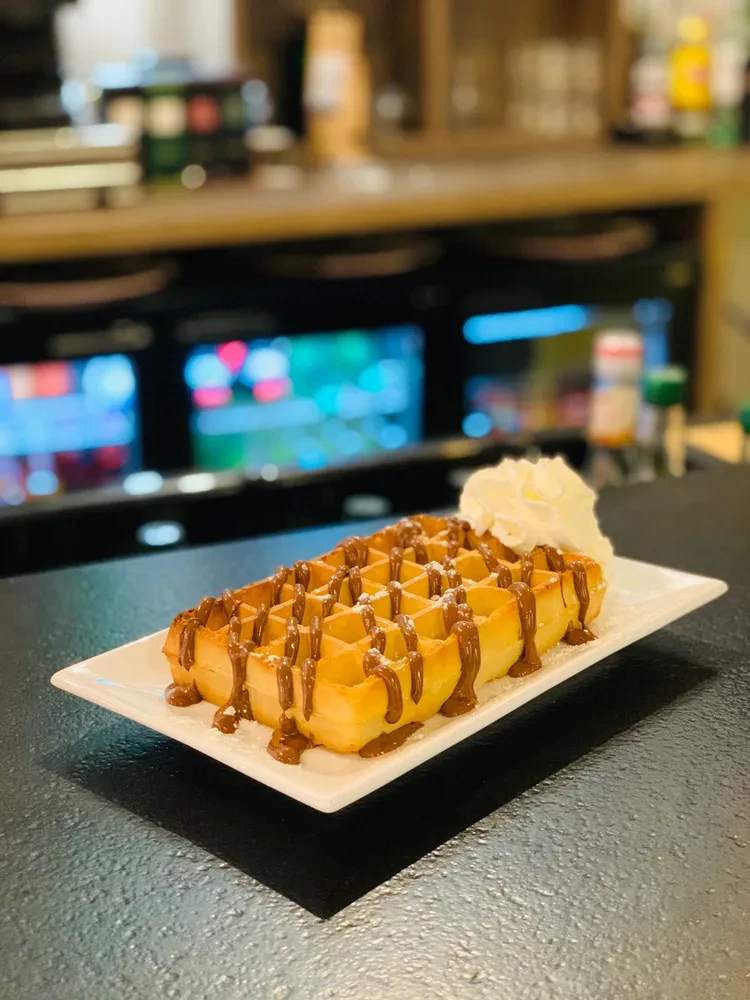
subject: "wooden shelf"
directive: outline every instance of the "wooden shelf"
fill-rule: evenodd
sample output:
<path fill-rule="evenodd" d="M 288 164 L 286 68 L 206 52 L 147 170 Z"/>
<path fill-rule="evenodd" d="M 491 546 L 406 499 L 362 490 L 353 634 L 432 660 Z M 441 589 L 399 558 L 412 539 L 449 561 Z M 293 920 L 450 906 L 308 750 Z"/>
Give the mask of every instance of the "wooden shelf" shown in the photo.
<path fill-rule="evenodd" d="M 287 192 L 262 192 L 247 182 L 235 182 L 198 191 L 150 191 L 143 202 L 135 207 L 53 215 L 0 217 L 0 263 L 189 249 L 409 229 L 668 205 L 713 203 L 729 195 L 734 186 L 750 184 L 750 151 L 608 148 L 579 153 L 547 153 L 509 158 L 497 163 L 393 165 L 391 185 L 377 193 L 343 190 L 323 175 L 310 176 L 304 189 Z"/>
<path fill-rule="evenodd" d="M 365 51 L 374 95 L 392 86 L 401 92 L 407 104 L 406 122 L 411 147 L 449 157 L 458 147 L 468 152 L 486 145 L 500 149 L 507 143 L 532 150 L 542 137 L 567 144 L 607 133 L 621 121 L 625 103 L 628 35 L 620 15 L 621 0 L 507 0 L 498 6 L 497 0 L 345 0 L 344 6 L 361 18 L 365 31 Z M 293 14 L 325 5 L 313 0 L 234 0 L 236 15 L 236 60 L 263 78 L 275 94 L 280 90 L 279 46 Z M 375 119 L 370 136 L 373 149 L 390 154 L 391 132 Z M 585 83 L 576 72 L 575 46 L 585 43 L 599 68 L 584 70 Z M 580 126 L 581 99 L 591 101 L 591 112 L 600 119 Z M 565 123 L 566 94 L 570 88 L 568 112 L 575 103 L 579 114 L 577 123 Z M 535 83 L 518 68 L 536 65 Z M 557 43 L 557 58 L 539 46 Z M 473 107 L 466 107 L 466 89 L 473 95 Z M 465 92 L 460 107 L 457 101 L 460 91 Z"/>

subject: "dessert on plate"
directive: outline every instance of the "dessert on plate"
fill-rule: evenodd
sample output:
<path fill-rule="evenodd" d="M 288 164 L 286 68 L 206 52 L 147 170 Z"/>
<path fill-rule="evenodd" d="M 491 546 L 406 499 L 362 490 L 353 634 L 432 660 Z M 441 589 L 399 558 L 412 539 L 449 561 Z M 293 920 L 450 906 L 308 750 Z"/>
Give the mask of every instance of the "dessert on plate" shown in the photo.
<path fill-rule="evenodd" d="M 278 567 L 272 577 L 204 601 L 174 618 L 164 646 L 173 679 L 165 694 L 170 705 L 184 708 L 205 699 L 218 707 L 212 725 L 231 735 L 245 718 L 270 726 L 268 750 L 281 763 L 298 764 L 304 750 L 315 745 L 369 757 L 397 748 L 437 712 L 450 717 L 470 712 L 477 704 L 477 689 L 503 674 L 521 678 L 542 668 L 542 655 L 560 641 L 578 645 L 596 639 L 590 626 L 599 613 L 606 588 L 605 571 L 613 550 L 596 525 L 593 493 L 560 458 L 535 462 L 508 460 L 472 475 L 463 490 L 459 515 L 442 518 L 420 513 L 366 537 L 350 536 L 319 558 Z"/>

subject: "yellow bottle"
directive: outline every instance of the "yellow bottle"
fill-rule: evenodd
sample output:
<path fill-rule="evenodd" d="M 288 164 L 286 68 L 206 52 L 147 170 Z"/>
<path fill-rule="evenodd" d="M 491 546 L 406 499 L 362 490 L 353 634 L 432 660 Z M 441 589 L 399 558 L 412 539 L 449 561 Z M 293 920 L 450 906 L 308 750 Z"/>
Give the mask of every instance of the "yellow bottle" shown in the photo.
<path fill-rule="evenodd" d="M 705 20 L 697 16 L 687 16 L 680 19 L 678 26 L 678 42 L 672 52 L 671 59 L 670 89 L 675 131 L 685 139 L 693 140 L 705 137 L 709 122 L 709 113 L 711 108 L 709 28 Z"/>

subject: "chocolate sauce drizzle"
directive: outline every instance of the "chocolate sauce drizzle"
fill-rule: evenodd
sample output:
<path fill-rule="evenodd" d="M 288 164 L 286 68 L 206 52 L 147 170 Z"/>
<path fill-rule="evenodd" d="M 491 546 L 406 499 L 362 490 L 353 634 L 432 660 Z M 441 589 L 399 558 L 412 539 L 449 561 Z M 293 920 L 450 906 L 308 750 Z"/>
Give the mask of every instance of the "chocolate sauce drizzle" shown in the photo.
<path fill-rule="evenodd" d="M 418 650 L 418 635 L 413 621 L 408 615 L 400 614 L 394 619 L 401 631 L 407 651 L 407 657 L 409 662 L 411 678 L 411 699 L 416 705 L 420 701 L 423 693 L 424 671 L 424 663 L 422 655 Z"/>
<path fill-rule="evenodd" d="M 291 665 L 295 664 L 299 652 L 300 644 L 300 636 L 298 623 L 295 618 L 291 617 L 287 620 L 285 640 L 285 650 L 284 657 L 289 660 Z"/>
<path fill-rule="evenodd" d="M 495 572 L 499 566 L 499 561 L 490 547 L 486 542 L 479 543 L 478 550 L 484 560 L 487 569 L 489 573 Z"/>
<path fill-rule="evenodd" d="M 522 657 L 510 669 L 509 674 L 513 677 L 523 677 L 538 670 L 542 665 L 536 646 L 535 638 L 537 625 L 536 612 L 536 597 L 531 587 L 521 581 L 513 584 L 508 588 L 516 598 L 520 622 L 523 645 Z"/>
<path fill-rule="evenodd" d="M 418 634 L 413 620 L 409 615 L 401 614 L 395 618 L 395 623 L 400 628 L 407 651 L 416 651 L 418 647 Z"/>
<path fill-rule="evenodd" d="M 309 627 L 310 653 L 310 657 L 315 661 L 319 660 L 321 655 L 322 631 L 322 626 L 320 616 L 312 616 Z"/>
<path fill-rule="evenodd" d="M 328 594 L 332 597 L 334 602 L 338 602 L 343 581 L 349 574 L 349 568 L 346 566 L 339 566 L 334 572 L 328 584 Z"/>
<path fill-rule="evenodd" d="M 562 551 L 555 546 L 547 545 L 542 546 L 545 553 L 548 568 L 560 576 L 560 589 L 563 605 L 567 607 L 564 591 L 564 581 L 563 577 L 566 567 L 564 557 Z"/>
<path fill-rule="evenodd" d="M 376 617 L 371 603 L 371 599 L 369 595 L 362 595 L 357 604 L 357 609 L 361 612 L 365 632 L 369 635 L 372 629 L 376 627 Z"/>
<path fill-rule="evenodd" d="M 597 638 L 593 632 L 586 626 L 585 622 L 590 603 L 590 597 L 585 565 L 580 562 L 573 562 L 571 566 L 576 594 L 580 605 L 578 618 L 580 627 L 576 629 L 571 623 L 564 638 L 568 645 L 582 645 Z"/>
<path fill-rule="evenodd" d="M 421 728 L 423 723 L 414 721 L 388 733 L 383 733 L 363 746 L 359 751 L 359 755 L 364 758 L 373 758 L 392 751 L 403 745 L 410 736 Z"/>
<path fill-rule="evenodd" d="M 371 648 L 376 650 L 381 654 L 385 655 L 386 641 L 386 634 L 383 628 L 376 625 L 370 630 L 369 634 L 371 642 Z"/>
<path fill-rule="evenodd" d="M 534 569 L 533 557 L 532 557 L 531 553 L 523 553 L 521 556 L 521 582 L 530 587 L 532 582 L 532 577 Z"/>
<path fill-rule="evenodd" d="M 391 581 L 400 581 L 402 567 L 404 555 L 403 547 L 395 546 L 390 550 L 389 557 L 389 577 Z"/>
<path fill-rule="evenodd" d="M 448 555 L 451 559 L 456 557 L 462 544 L 467 548 L 471 548 L 467 537 L 470 527 L 467 521 L 456 516 L 450 516 L 446 522 L 446 526 L 448 541 Z"/>
<path fill-rule="evenodd" d="M 316 663 L 321 657 L 322 630 L 321 619 L 314 615 L 310 622 L 309 630 L 310 644 L 310 656 L 304 660 L 301 666 L 302 707 L 304 719 L 309 721 L 313 708 L 313 696 L 317 670 Z"/>
<path fill-rule="evenodd" d="M 453 717 L 467 713 L 477 706 L 475 683 L 481 664 L 481 652 L 477 625 L 472 620 L 459 620 L 452 626 L 451 634 L 456 634 L 461 664 L 461 670 L 458 682 L 452 694 L 440 708 L 441 715 Z"/>
<path fill-rule="evenodd" d="M 301 624 L 303 621 L 306 605 L 306 591 L 304 585 L 296 582 L 294 590 L 294 596 L 292 608 L 292 618 Z"/>
<path fill-rule="evenodd" d="M 512 585 L 513 581 L 512 572 L 509 566 L 505 563 L 498 562 L 496 570 L 497 582 L 498 587 L 502 589 L 507 589 Z"/>
<path fill-rule="evenodd" d="M 273 607 L 279 604 L 281 599 L 281 591 L 291 571 L 290 567 L 278 566 L 271 580 L 271 593 L 270 606 Z"/>
<path fill-rule="evenodd" d="M 202 697 L 194 681 L 186 684 L 171 683 L 165 690 L 165 698 L 168 704 L 174 707 L 183 708 L 189 707 L 202 701 Z"/>
<path fill-rule="evenodd" d="M 397 546 L 403 549 L 413 546 L 414 541 L 423 534 L 422 528 L 417 522 L 410 518 L 402 518 L 394 527 Z"/>
<path fill-rule="evenodd" d="M 238 610 L 241 602 L 235 598 L 233 593 L 228 590 L 223 590 L 220 600 L 227 619 L 227 623 L 229 623 Z"/>
<path fill-rule="evenodd" d="M 328 584 L 328 594 L 322 601 L 322 617 L 326 618 L 332 613 L 334 605 L 339 600 L 341 588 L 343 581 L 349 574 L 349 567 L 341 565 L 335 570 Z"/>
<path fill-rule="evenodd" d="M 461 586 L 463 581 L 460 573 L 458 572 L 452 559 L 447 556 L 443 559 L 442 564 L 445 570 L 449 588 L 453 589 Z"/>
<path fill-rule="evenodd" d="M 295 583 L 302 586 L 306 593 L 309 588 L 311 577 L 311 569 L 309 565 L 306 561 L 299 560 L 294 564 Z"/>
<path fill-rule="evenodd" d="M 286 711 L 293 706 L 293 694 L 294 696 L 292 666 L 289 656 L 276 657 L 276 675 L 278 698 L 280 704 L 283 711 Z"/>
<path fill-rule="evenodd" d="M 471 526 L 467 520 L 462 518 L 458 518 L 459 529 L 463 532 L 463 536 L 462 543 L 464 548 L 471 551 L 471 540 L 470 536 L 471 530 Z"/>
<path fill-rule="evenodd" d="M 388 586 L 388 591 L 390 599 L 390 603 L 391 619 L 395 619 L 400 612 L 403 590 L 401 584 L 395 580 L 392 580 Z"/>
<path fill-rule="evenodd" d="M 458 553 L 460 545 L 460 528 L 457 517 L 451 517 L 446 520 L 446 525 L 448 544 L 448 557 L 455 558 Z"/>
<path fill-rule="evenodd" d="M 429 554 L 424 539 L 420 537 L 413 540 L 412 544 L 415 554 L 415 559 L 418 564 L 425 565 L 429 560 Z"/>
<path fill-rule="evenodd" d="M 362 584 L 360 568 L 356 565 L 349 568 L 349 587 L 351 598 L 353 604 L 357 602 L 362 593 Z"/>
<path fill-rule="evenodd" d="M 398 677 L 392 667 L 388 665 L 381 653 L 376 649 L 371 648 L 364 655 L 362 664 L 365 676 L 376 676 L 383 680 L 386 688 L 388 702 L 384 720 L 391 725 L 397 723 L 403 714 L 403 697 Z"/>
<path fill-rule="evenodd" d="M 297 728 L 295 720 L 283 713 L 279 720 L 279 727 L 273 731 L 267 749 L 268 753 L 279 762 L 288 765 L 300 765 L 302 753 L 314 745 L 313 741 L 302 734 Z"/>
<path fill-rule="evenodd" d="M 189 671 L 195 662 L 195 635 L 198 629 L 206 626 L 215 602 L 214 598 L 205 596 L 200 603 L 194 614 L 185 622 L 180 633 L 178 656 L 178 663 Z"/>
<path fill-rule="evenodd" d="M 252 640 L 257 647 L 263 645 L 263 638 L 270 612 L 270 607 L 266 604 L 261 604 L 257 611 L 253 625 Z"/>
<path fill-rule="evenodd" d="M 425 565 L 425 570 L 427 574 L 428 582 L 428 595 L 430 599 L 440 596 L 442 589 L 442 569 L 440 565 L 434 562 L 430 562 Z"/>
<path fill-rule="evenodd" d="M 447 590 L 442 599 L 443 618 L 446 635 L 450 635 L 455 624 L 461 620 L 466 620 L 470 621 L 474 618 L 470 607 L 466 602 L 466 590 L 462 587 L 451 590 Z"/>
<path fill-rule="evenodd" d="M 238 615 L 234 615 L 229 623 L 228 646 L 228 653 L 232 669 L 232 687 L 229 700 L 214 713 L 212 726 L 225 734 L 235 733 L 241 718 L 251 721 L 253 717 L 249 694 L 245 686 L 248 654 L 254 647 L 252 640 L 240 640 L 242 625 Z"/>
<path fill-rule="evenodd" d="M 316 679 L 316 663 L 314 659 L 310 657 L 305 659 L 301 665 L 302 699 L 302 709 L 304 718 L 307 722 L 311 718 L 313 707 L 313 695 Z"/>
<path fill-rule="evenodd" d="M 358 536 L 353 536 L 341 542 L 341 546 L 344 550 L 345 560 L 347 567 L 362 567 L 366 566 L 368 557 L 368 544 L 364 539 Z"/>
<path fill-rule="evenodd" d="M 416 562 L 421 565 L 426 564 L 429 559 L 422 527 L 415 521 L 409 518 L 404 518 L 394 526 L 396 546 L 403 550 L 410 547 L 414 549 Z M 400 563 L 399 561 L 399 575 L 391 571 L 391 579 L 400 579 Z"/>
<path fill-rule="evenodd" d="M 201 623 L 197 616 L 192 616 L 183 624 L 180 634 L 178 656 L 178 663 L 187 670 L 191 669 L 195 661 L 195 635 Z"/>
<path fill-rule="evenodd" d="M 204 597 L 199 605 L 195 615 L 199 619 L 201 626 L 206 626 L 208 622 L 211 613 L 216 603 L 215 599 L 211 597 Z"/>
<path fill-rule="evenodd" d="M 548 567 L 551 571 L 558 573 L 563 573 L 566 567 L 562 551 L 557 547 L 550 545 L 544 545 L 542 548 L 545 554 Z"/>
<path fill-rule="evenodd" d="M 422 654 L 417 650 L 407 652 L 407 658 L 409 665 L 411 681 L 410 695 L 413 702 L 417 705 L 421 699 L 423 693 L 424 677 L 424 662 Z"/>
<path fill-rule="evenodd" d="M 294 691 L 291 665 L 288 658 L 284 656 L 277 659 L 276 670 L 278 697 L 282 710 L 278 728 L 274 730 L 267 748 L 269 754 L 281 763 L 295 765 L 300 763 L 302 753 L 313 745 L 312 741 L 298 731 L 294 718 L 286 714 L 293 704 Z"/>

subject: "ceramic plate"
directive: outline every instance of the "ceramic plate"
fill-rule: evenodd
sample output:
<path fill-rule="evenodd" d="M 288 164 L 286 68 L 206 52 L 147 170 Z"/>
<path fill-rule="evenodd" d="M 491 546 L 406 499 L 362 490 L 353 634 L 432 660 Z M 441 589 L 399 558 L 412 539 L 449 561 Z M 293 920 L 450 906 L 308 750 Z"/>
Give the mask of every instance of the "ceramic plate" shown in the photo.
<path fill-rule="evenodd" d="M 479 705 L 472 713 L 456 718 L 433 717 L 402 748 L 377 758 L 367 760 L 318 748 L 306 752 L 299 767 L 277 763 L 265 750 L 271 731 L 260 723 L 242 721 L 236 734 L 227 737 L 211 727 L 215 706 L 204 702 L 186 709 L 171 708 L 164 699 L 164 690 L 170 678 L 167 662 L 161 653 L 166 630 L 61 670 L 51 678 L 53 685 L 175 739 L 317 810 L 332 813 L 363 797 L 480 730 L 567 679 L 723 594 L 727 589 L 725 582 L 617 557 L 610 574 L 609 589 L 601 615 L 592 623 L 599 640 L 581 647 L 557 646 L 543 657 L 543 669 L 524 679 L 502 678 L 482 686 L 478 691 Z"/>

